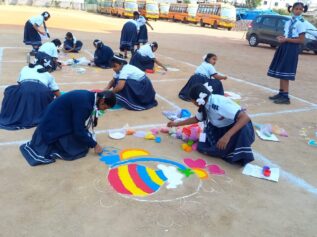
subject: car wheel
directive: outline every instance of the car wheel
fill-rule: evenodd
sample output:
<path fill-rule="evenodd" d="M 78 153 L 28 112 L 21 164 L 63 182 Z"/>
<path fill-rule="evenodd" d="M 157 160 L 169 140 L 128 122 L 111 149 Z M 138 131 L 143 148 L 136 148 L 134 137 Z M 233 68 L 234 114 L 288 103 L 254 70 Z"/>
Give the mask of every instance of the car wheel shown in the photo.
<path fill-rule="evenodd" d="M 256 47 L 258 44 L 258 37 L 254 34 L 252 34 L 249 39 L 249 45 L 252 47 Z"/>
<path fill-rule="evenodd" d="M 212 27 L 215 29 L 218 29 L 218 25 L 216 21 L 215 20 Z"/>
<path fill-rule="evenodd" d="M 315 54 L 317 54 L 317 51 L 314 51 Z"/>
<path fill-rule="evenodd" d="M 228 31 L 231 31 L 232 29 L 232 27 L 230 27 L 229 26 Z"/>
<path fill-rule="evenodd" d="M 270 47 L 272 48 L 276 48 L 278 46 L 274 45 L 271 44 Z"/>
<path fill-rule="evenodd" d="M 204 24 L 202 18 L 200 21 L 200 26 L 203 27 L 205 26 L 205 22 Z"/>

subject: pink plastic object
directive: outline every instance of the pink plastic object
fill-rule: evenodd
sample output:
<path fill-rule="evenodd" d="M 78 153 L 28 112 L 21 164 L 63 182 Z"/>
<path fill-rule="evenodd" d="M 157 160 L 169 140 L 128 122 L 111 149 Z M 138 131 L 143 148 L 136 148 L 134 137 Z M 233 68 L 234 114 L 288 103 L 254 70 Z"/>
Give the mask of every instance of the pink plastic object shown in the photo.
<path fill-rule="evenodd" d="M 195 151 L 197 150 L 198 144 L 199 143 L 194 143 L 192 146 L 192 150 Z"/>
<path fill-rule="evenodd" d="M 169 133 L 169 128 L 165 127 L 164 127 L 160 129 L 160 132 L 163 133 Z"/>
<path fill-rule="evenodd" d="M 154 128 L 150 130 L 153 135 L 157 135 L 159 133 L 159 129 L 155 128 Z"/>

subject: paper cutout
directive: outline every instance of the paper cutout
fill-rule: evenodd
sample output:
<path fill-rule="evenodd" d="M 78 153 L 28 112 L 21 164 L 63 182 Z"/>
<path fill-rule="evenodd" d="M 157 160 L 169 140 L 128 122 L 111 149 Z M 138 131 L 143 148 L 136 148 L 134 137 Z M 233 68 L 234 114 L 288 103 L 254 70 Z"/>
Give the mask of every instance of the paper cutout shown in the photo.
<path fill-rule="evenodd" d="M 225 173 L 226 172 L 222 169 L 221 168 L 220 166 L 216 165 L 208 165 L 207 168 L 210 174 L 217 175 L 224 175 Z"/>
<path fill-rule="evenodd" d="M 263 168 L 256 165 L 248 164 L 244 167 L 242 174 L 255 177 L 272 181 L 278 182 L 279 176 L 279 168 L 270 168 L 271 172 L 270 176 L 267 177 L 263 175 Z"/>
<path fill-rule="evenodd" d="M 182 169 L 178 169 L 179 172 L 183 174 L 187 177 L 188 177 L 193 174 L 195 174 L 195 172 L 193 172 L 193 170 L 189 168 L 188 168 L 184 170 Z"/>
<path fill-rule="evenodd" d="M 308 145 L 315 147 L 317 147 L 317 142 L 314 140 L 312 139 L 308 141 Z"/>
<path fill-rule="evenodd" d="M 268 135 L 268 134 L 266 135 L 261 132 L 261 131 L 256 129 L 256 133 L 259 137 L 260 138 L 263 140 L 272 141 L 278 142 L 280 140 L 275 136 L 277 135 L 272 134 Z"/>
<path fill-rule="evenodd" d="M 204 169 L 206 166 L 206 161 L 202 159 L 198 159 L 194 160 L 189 158 L 185 158 L 184 161 L 184 162 L 188 167 L 193 168 L 199 168 Z"/>
<path fill-rule="evenodd" d="M 194 168 L 192 169 L 195 174 L 201 179 L 206 179 L 208 178 L 208 174 L 205 170 L 197 168 Z"/>

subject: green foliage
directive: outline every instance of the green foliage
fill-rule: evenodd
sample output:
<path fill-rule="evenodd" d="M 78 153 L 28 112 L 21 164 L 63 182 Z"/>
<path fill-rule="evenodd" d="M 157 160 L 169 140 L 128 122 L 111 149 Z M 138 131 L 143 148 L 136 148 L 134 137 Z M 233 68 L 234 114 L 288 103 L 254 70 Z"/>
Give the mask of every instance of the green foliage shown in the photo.
<path fill-rule="evenodd" d="M 260 6 L 261 2 L 261 0 L 246 0 L 246 6 L 249 8 L 255 8 L 259 6 Z"/>
<path fill-rule="evenodd" d="M 190 0 L 184 0 L 183 3 L 188 4 L 192 3 L 191 2 Z"/>

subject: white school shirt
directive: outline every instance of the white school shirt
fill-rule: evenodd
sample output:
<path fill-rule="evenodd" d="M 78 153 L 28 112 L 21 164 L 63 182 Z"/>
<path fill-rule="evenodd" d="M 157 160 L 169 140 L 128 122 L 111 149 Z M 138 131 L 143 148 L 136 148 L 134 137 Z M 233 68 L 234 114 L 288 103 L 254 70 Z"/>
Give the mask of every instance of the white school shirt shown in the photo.
<path fill-rule="evenodd" d="M 195 74 L 201 74 L 207 76 L 209 78 L 214 75 L 218 73 L 217 72 L 212 64 L 208 63 L 204 61 L 205 62 L 202 62 L 200 66 L 198 66 L 195 72 Z"/>
<path fill-rule="evenodd" d="M 135 24 L 136 28 L 137 26 L 137 31 L 141 30 L 140 29 L 140 26 L 138 22 L 136 20 L 133 19 L 128 21 L 129 22 L 133 22 L 131 23 Z"/>
<path fill-rule="evenodd" d="M 298 38 L 300 34 L 304 33 L 306 31 L 306 27 L 304 21 L 304 19 L 300 18 L 296 18 L 296 22 L 293 25 L 291 31 L 292 29 L 292 38 Z M 292 18 L 285 23 L 284 30 L 284 36 L 288 38 L 289 31 L 290 25 L 292 22 Z"/>
<path fill-rule="evenodd" d="M 242 109 L 239 105 L 229 98 L 219 95 L 212 94 L 209 98 L 205 106 L 207 114 L 207 118 L 209 122 L 211 122 L 213 126 L 219 127 L 219 128 L 228 126 L 234 123 L 237 113 Z M 202 121 L 203 119 L 203 114 L 199 112 L 196 115 L 197 120 Z"/>
<path fill-rule="evenodd" d="M 140 81 L 144 78 L 145 74 L 145 73 L 138 68 L 132 65 L 128 64 L 127 64 L 123 66 L 123 67 L 119 73 L 115 73 L 113 77 L 116 79 L 125 80 L 129 79 L 133 80 Z"/>
<path fill-rule="evenodd" d="M 153 51 L 152 50 L 152 46 L 151 48 L 150 44 L 148 44 L 141 46 L 140 49 L 139 48 L 137 52 L 141 55 L 145 57 L 150 57 L 151 59 L 155 59 L 155 55 Z"/>
<path fill-rule="evenodd" d="M 44 16 L 40 15 L 39 16 L 31 17 L 29 20 L 33 26 L 35 23 L 37 26 L 41 26 L 43 24 L 44 20 Z"/>
<path fill-rule="evenodd" d="M 75 45 L 77 41 L 77 40 L 73 35 L 73 44 Z"/>
<path fill-rule="evenodd" d="M 55 91 L 59 90 L 59 88 L 53 76 L 48 72 L 41 73 L 37 72 L 38 69 L 42 69 L 44 67 L 40 65 L 37 65 L 33 68 L 31 68 L 27 66 L 23 67 L 20 73 L 20 78 L 19 76 L 18 82 L 21 82 L 25 80 L 37 80 L 39 81 L 50 89 L 50 90 Z"/>
<path fill-rule="evenodd" d="M 54 58 L 58 58 L 58 53 L 57 48 L 55 44 L 51 42 L 47 42 L 45 43 L 39 48 L 39 52 L 43 52 Z"/>
<path fill-rule="evenodd" d="M 146 24 L 146 19 L 142 16 L 141 16 L 135 21 L 138 23 L 139 27 L 140 27 Z"/>

